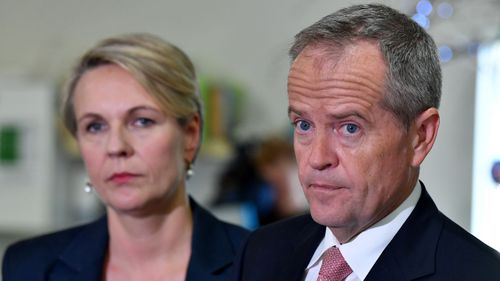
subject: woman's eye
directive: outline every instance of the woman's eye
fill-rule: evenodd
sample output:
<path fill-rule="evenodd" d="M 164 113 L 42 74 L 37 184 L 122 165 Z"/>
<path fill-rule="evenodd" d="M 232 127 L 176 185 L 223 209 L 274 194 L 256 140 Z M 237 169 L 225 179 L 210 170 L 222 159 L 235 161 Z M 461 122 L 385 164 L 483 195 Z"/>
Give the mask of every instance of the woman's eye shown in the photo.
<path fill-rule="evenodd" d="M 300 120 L 296 122 L 295 125 L 299 130 L 303 131 L 307 131 L 311 128 L 311 124 L 309 122 L 302 120 Z"/>
<path fill-rule="evenodd" d="M 138 118 L 134 121 L 134 125 L 138 126 L 139 127 L 148 127 L 154 124 L 155 123 L 152 119 L 146 118 Z"/>
<path fill-rule="evenodd" d="M 103 130 L 104 124 L 97 122 L 91 122 L 93 123 L 89 123 L 86 127 L 86 131 L 92 133 L 96 133 Z"/>
<path fill-rule="evenodd" d="M 354 133 L 358 132 L 359 128 L 357 125 L 353 124 L 346 124 L 345 126 L 344 124 L 345 131 L 350 134 L 356 134 Z"/>

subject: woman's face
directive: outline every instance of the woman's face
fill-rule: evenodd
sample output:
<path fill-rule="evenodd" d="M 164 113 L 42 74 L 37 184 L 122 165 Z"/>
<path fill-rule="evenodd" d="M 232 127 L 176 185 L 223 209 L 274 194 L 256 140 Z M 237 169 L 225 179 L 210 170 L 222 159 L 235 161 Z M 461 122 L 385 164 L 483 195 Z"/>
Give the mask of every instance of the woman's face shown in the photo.
<path fill-rule="evenodd" d="M 138 215 L 151 213 L 164 212 L 185 197 L 185 161 L 193 160 L 199 137 L 199 117 L 197 116 L 184 128 L 179 125 L 175 118 L 164 114 L 157 103 L 135 79 L 129 72 L 116 65 L 104 65 L 88 71 L 81 78 L 74 91 L 74 109 L 77 125 L 77 139 L 90 181 L 107 207 L 119 212 L 129 213 Z"/>

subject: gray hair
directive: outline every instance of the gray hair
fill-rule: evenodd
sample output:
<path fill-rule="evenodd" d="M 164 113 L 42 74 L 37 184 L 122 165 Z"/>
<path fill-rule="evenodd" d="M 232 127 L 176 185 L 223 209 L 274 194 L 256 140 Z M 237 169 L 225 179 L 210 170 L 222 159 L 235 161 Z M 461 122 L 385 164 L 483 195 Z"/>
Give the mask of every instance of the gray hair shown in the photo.
<path fill-rule="evenodd" d="M 427 32 L 409 17 L 389 7 L 378 4 L 369 4 L 365 5 L 356 5 L 342 9 L 325 17 L 298 33 L 289 52 L 292 62 L 308 46 L 323 44 L 331 45 L 335 49 L 341 49 L 345 46 L 353 43 L 357 40 L 373 40 L 377 42 L 386 62 L 387 67 L 386 80 L 386 93 L 382 101 L 382 106 L 392 112 L 406 128 L 423 111 L 432 107 L 439 108 L 441 93 L 441 69 L 436 46 L 433 40 Z"/>

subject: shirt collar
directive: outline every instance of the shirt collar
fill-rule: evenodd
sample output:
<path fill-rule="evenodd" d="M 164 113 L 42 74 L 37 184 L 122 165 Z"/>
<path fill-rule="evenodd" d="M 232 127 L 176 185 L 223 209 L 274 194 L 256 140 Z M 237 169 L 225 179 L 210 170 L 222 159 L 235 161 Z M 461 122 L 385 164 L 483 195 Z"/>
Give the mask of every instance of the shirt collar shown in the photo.
<path fill-rule="evenodd" d="M 416 205 L 421 194 L 421 187 L 419 181 L 408 197 L 401 205 L 388 215 L 378 222 L 366 230 L 362 232 L 350 242 L 341 245 L 328 227 L 325 228 L 325 236 L 314 253 L 306 269 L 307 270 L 316 265 L 320 262 L 323 254 L 327 249 L 333 246 L 338 247 L 346 261 L 354 272 L 361 280 L 365 279 L 371 269 L 380 255 L 393 238 L 410 215 Z"/>

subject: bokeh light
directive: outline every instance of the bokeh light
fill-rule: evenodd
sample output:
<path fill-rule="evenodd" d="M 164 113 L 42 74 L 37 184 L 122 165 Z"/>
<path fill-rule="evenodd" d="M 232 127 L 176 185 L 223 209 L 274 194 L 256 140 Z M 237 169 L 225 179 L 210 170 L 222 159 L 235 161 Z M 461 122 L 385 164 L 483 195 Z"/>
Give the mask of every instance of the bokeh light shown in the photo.
<path fill-rule="evenodd" d="M 453 57 L 453 51 L 449 46 L 445 45 L 438 47 L 439 57 L 442 62 L 449 62 Z"/>
<path fill-rule="evenodd" d="M 431 3 L 427 0 L 422 0 L 417 3 L 416 10 L 418 14 L 423 14 L 421 15 L 429 16 L 431 13 L 433 9 L 433 7 Z"/>
<path fill-rule="evenodd" d="M 440 3 L 437 8 L 437 14 L 442 18 L 446 19 L 450 18 L 453 14 L 454 13 L 454 9 L 452 5 L 451 4 L 447 2 L 442 2 L 444 3 Z"/>
<path fill-rule="evenodd" d="M 422 27 L 425 29 L 428 29 L 430 25 L 429 19 L 424 15 L 419 13 L 418 13 L 414 15 L 413 14 L 412 19 L 416 22 Z"/>

